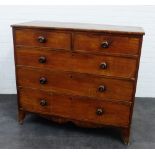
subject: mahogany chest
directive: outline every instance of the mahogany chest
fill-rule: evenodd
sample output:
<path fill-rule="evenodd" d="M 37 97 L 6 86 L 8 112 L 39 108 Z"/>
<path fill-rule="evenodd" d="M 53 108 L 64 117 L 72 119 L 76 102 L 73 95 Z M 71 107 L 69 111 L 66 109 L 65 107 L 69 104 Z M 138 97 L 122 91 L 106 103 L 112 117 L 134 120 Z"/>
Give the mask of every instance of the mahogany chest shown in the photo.
<path fill-rule="evenodd" d="M 42 22 L 36 21 L 13 25 L 12 24 L 13 31 L 16 77 L 18 100 L 19 122 L 22 123 L 27 113 L 35 113 L 51 119 L 60 123 L 70 121 L 78 125 L 86 127 L 102 127 L 107 126 L 116 127 L 120 129 L 122 137 L 125 143 L 129 143 L 129 137 L 134 103 L 138 71 L 141 51 L 142 41 L 144 33 L 143 29 L 139 27 L 126 27 L 105 25 L 70 23 L 52 22 Z"/>

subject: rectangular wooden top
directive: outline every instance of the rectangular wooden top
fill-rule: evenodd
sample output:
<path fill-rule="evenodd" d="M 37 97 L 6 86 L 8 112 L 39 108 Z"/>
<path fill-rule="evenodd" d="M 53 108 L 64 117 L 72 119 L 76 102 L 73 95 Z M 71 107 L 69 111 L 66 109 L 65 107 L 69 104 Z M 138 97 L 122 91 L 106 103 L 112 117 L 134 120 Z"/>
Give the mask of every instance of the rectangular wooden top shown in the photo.
<path fill-rule="evenodd" d="M 111 33 L 131 34 L 139 35 L 143 35 L 145 34 L 144 30 L 140 27 L 128 26 L 121 26 L 109 25 L 97 24 L 79 23 L 60 22 L 56 22 L 42 21 L 31 21 L 33 22 L 28 22 L 16 24 L 12 25 L 12 27 L 19 27 L 34 28 L 38 28 L 55 29 L 72 30 L 92 31 L 97 31 Z"/>

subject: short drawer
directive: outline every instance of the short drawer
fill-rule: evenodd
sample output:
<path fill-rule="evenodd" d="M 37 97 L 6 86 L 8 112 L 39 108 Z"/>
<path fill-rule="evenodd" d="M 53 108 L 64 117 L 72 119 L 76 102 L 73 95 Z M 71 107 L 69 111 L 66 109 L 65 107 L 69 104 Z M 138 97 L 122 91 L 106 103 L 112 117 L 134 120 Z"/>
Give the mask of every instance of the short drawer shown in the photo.
<path fill-rule="evenodd" d="M 120 54 L 133 55 L 137 55 L 139 51 L 139 43 L 140 39 L 139 38 L 135 38 L 130 36 L 124 36 L 108 35 L 104 35 L 88 33 L 75 33 L 74 38 L 74 49 L 75 51 L 86 52 L 90 52 L 92 53 L 99 52 L 111 54 L 116 54 L 116 53 Z"/>
<path fill-rule="evenodd" d="M 126 58 L 107 56 L 100 56 L 89 54 L 85 54 L 73 53 L 69 52 L 55 51 L 43 49 L 23 48 L 16 48 L 16 55 L 17 65 L 21 65 L 28 66 L 43 68 L 54 70 L 73 71 L 81 73 L 86 73 L 100 75 L 110 76 L 126 78 L 133 78 L 135 77 L 136 69 L 136 64 L 137 60 L 136 59 Z"/>
<path fill-rule="evenodd" d="M 130 101 L 132 98 L 134 84 L 132 81 L 124 80 L 111 79 L 94 76 L 93 75 L 89 76 L 86 74 L 82 74 L 70 72 L 66 72 L 54 71 L 45 70 L 37 69 L 22 67 L 17 67 L 17 73 L 18 85 L 20 86 L 24 86 L 41 89 L 49 91 L 53 91 L 76 95 L 93 97 L 102 99 L 121 100 L 126 101 Z"/>
<path fill-rule="evenodd" d="M 16 45 L 30 46 L 41 47 L 49 47 L 55 49 L 61 49 L 70 50 L 71 46 L 71 34 L 66 32 L 58 31 L 54 30 L 48 31 L 49 30 L 25 29 L 16 29 L 15 32 L 15 41 Z"/>
<path fill-rule="evenodd" d="M 72 119 L 96 123 L 107 125 L 122 126 L 128 126 L 129 122 L 130 106 L 123 103 L 115 102 L 110 102 L 85 98 L 59 94 L 53 93 L 48 93 L 40 90 L 25 88 L 20 88 L 19 90 L 20 102 L 19 102 L 21 107 L 25 110 L 38 113 L 50 115 L 54 115 Z"/>

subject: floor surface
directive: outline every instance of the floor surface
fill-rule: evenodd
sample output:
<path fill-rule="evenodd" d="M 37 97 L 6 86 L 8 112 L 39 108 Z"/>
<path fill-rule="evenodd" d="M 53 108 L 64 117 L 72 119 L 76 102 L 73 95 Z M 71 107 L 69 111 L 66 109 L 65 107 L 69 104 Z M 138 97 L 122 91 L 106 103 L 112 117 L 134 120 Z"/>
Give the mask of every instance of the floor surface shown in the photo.
<path fill-rule="evenodd" d="M 24 148 L 29 149 L 27 148 L 40 149 L 74 149 L 72 148 L 81 149 L 113 149 L 111 148 L 120 149 L 125 149 L 134 148 L 136 149 L 141 148 L 146 149 L 150 148 L 155 148 L 155 99 L 151 98 L 136 98 L 132 125 L 131 132 L 131 141 L 129 146 L 124 145 L 121 140 L 119 134 L 113 129 L 94 129 L 80 128 L 70 124 L 60 125 L 47 120 L 38 116 L 32 115 L 28 115 L 25 120 L 23 125 L 19 125 L 17 121 L 17 106 L 16 95 L 0 95 L 0 149 L 6 149 L 4 148 L 13 149 Z"/>

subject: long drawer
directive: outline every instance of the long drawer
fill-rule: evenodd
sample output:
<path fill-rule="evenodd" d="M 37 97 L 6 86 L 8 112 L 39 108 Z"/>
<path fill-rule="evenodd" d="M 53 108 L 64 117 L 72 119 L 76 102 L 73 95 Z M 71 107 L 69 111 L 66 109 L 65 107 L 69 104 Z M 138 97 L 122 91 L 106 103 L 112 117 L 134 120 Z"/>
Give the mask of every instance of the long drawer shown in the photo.
<path fill-rule="evenodd" d="M 129 122 L 129 120 L 130 106 L 127 105 L 123 103 L 115 102 L 106 102 L 98 100 L 81 98 L 73 96 L 57 94 L 55 93 L 48 93 L 44 91 L 34 89 L 24 88 L 18 88 L 20 89 L 19 93 L 20 99 L 20 106 L 22 109 L 27 111 L 50 115 L 55 115 L 73 119 L 83 121 L 87 121 L 102 124 L 121 126 L 127 126 Z"/>
<path fill-rule="evenodd" d="M 15 32 L 16 39 L 15 37 L 16 46 L 17 45 L 29 46 L 42 47 L 49 47 L 55 49 L 61 49 L 70 50 L 71 46 L 71 33 L 67 32 L 57 31 L 58 30 L 53 30 L 47 31 L 49 30 L 25 29 L 17 29 Z"/>
<path fill-rule="evenodd" d="M 130 36 L 126 36 L 108 35 L 104 35 L 98 34 L 88 33 L 82 32 L 84 33 L 75 33 L 74 38 L 74 49 L 75 51 L 86 52 L 94 53 L 99 52 L 113 54 L 120 53 L 118 54 L 136 55 L 138 54 L 139 50 L 139 43 L 140 39 L 135 37 L 135 38 Z"/>
<path fill-rule="evenodd" d="M 18 65 L 17 70 L 18 86 L 23 86 L 41 89 L 50 91 L 53 90 L 60 92 L 77 95 L 93 97 L 101 99 L 121 100 L 126 101 L 131 101 L 132 97 L 134 84 L 132 81 L 126 80 L 122 80 L 106 78 L 99 77 L 91 75 L 75 73 L 73 72 L 66 72 L 52 71 L 32 68 L 30 67 L 19 67 Z"/>
<path fill-rule="evenodd" d="M 49 50 L 45 49 L 25 48 L 16 48 L 16 55 L 17 65 L 22 65 L 27 66 L 38 67 L 44 69 L 44 68 L 53 70 L 72 71 L 82 73 L 86 73 L 100 75 L 110 76 L 126 78 L 133 78 L 135 77 L 136 69 L 136 59 L 126 58 L 107 56 L 100 56 L 89 54 L 83 54 L 75 53 L 60 51 Z"/>

